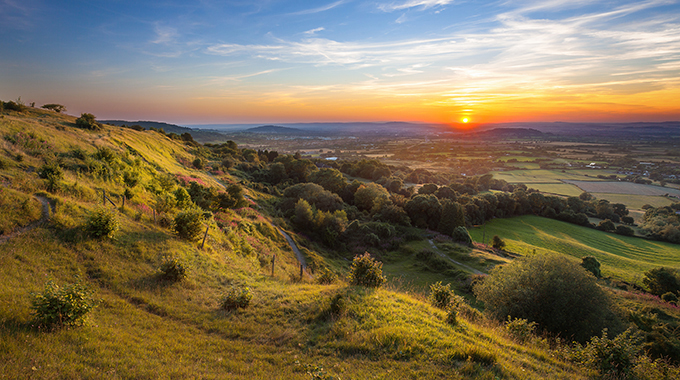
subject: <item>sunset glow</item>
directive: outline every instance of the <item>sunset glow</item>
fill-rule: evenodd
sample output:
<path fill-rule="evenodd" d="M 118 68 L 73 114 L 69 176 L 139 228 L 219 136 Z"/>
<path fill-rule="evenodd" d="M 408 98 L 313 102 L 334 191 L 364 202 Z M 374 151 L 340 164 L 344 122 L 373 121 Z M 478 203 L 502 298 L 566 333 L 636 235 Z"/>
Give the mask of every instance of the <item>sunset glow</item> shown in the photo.
<path fill-rule="evenodd" d="M 3 10 L 0 15 L 0 98 L 6 101 L 20 97 L 27 102 L 64 104 L 72 115 L 90 111 L 100 118 L 159 120 L 177 123 L 264 123 L 324 121 L 368 121 L 469 122 L 474 109 L 474 123 L 529 121 L 661 121 L 680 119 L 680 8 L 677 1 L 660 0 L 603 2 L 522 0 L 502 2 L 455 2 L 451 0 L 339 1 L 318 2 L 260 1 L 233 3 L 195 1 L 84 3 L 59 4 L 40 0 L 13 1 L 0 0 Z"/>

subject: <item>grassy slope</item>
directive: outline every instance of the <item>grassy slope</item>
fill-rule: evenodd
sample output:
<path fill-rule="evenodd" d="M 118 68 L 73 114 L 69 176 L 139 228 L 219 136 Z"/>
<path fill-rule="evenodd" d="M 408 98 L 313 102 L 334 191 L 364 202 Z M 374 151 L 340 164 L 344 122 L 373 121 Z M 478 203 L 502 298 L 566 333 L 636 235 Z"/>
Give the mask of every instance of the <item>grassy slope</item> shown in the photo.
<path fill-rule="evenodd" d="M 487 239 L 497 234 L 506 241 L 508 251 L 524 254 L 547 252 L 563 253 L 579 259 L 585 256 L 595 256 L 602 265 L 603 276 L 614 276 L 628 281 L 639 282 L 644 272 L 660 266 L 680 267 L 680 246 L 668 243 L 646 240 L 641 238 L 629 237 L 604 232 L 551 219 L 534 216 L 522 216 L 508 219 L 496 219 L 488 222 L 484 228 L 474 228 L 469 232 L 475 241 L 481 241 L 483 233 Z"/>
<path fill-rule="evenodd" d="M 137 218 L 131 208 L 119 215 L 123 226 L 114 239 L 101 241 L 82 238 L 78 231 L 88 213 L 100 202 L 94 190 L 105 188 L 114 193 L 124 189 L 118 179 L 104 181 L 82 174 L 67 173 L 65 184 L 82 190 L 78 193 L 67 191 L 51 196 L 57 208 L 51 222 L 0 244 L 0 359 L 0 378 L 310 378 L 309 373 L 322 367 L 331 375 L 347 378 L 554 378 L 580 378 L 580 371 L 556 358 L 546 348 L 514 344 L 498 328 L 479 326 L 462 320 L 455 328 L 445 323 L 445 313 L 410 295 L 389 289 L 370 291 L 339 285 L 324 286 L 292 282 L 297 262 L 282 238 L 267 228 L 262 216 L 250 209 L 225 213 L 235 224 L 227 233 L 213 228 L 203 251 L 196 244 L 178 240 L 168 230 L 153 224 L 148 216 Z M 189 175 L 211 181 L 205 174 L 181 166 L 178 158 L 191 159 L 185 148 L 153 132 L 140 132 L 108 127 L 98 133 L 71 129 L 72 117 L 33 110 L 31 117 L 7 115 L 0 121 L 2 135 L 30 130 L 53 141 L 55 151 L 68 151 L 77 146 L 91 153 L 95 146 L 109 146 L 120 151 L 121 142 L 133 147 L 147 162 L 138 167 L 143 173 L 142 182 L 150 181 L 155 170 Z M 50 278 L 60 284 L 71 282 L 79 275 L 96 293 L 101 302 L 84 327 L 48 332 L 37 331 L 31 326 L 30 293 L 41 291 Z M 44 186 L 28 168 L 41 166 L 43 157 L 23 152 L 25 158 L 0 172 L 17 191 L 37 192 Z M 189 278 L 180 284 L 163 284 L 156 280 L 157 268 L 165 255 L 178 256 L 189 265 Z M 250 286 L 255 296 L 249 309 L 227 312 L 219 310 L 219 296 L 233 284 Z M 328 317 L 330 298 L 340 292 L 348 301 L 347 311 L 340 317 Z M 269 266 L 262 267 L 256 253 L 277 254 L 276 277 L 268 276 Z M 4 141 L 4 160 L 11 162 L 21 149 Z M 137 188 L 137 202 L 148 202 L 152 197 L 142 188 Z"/>

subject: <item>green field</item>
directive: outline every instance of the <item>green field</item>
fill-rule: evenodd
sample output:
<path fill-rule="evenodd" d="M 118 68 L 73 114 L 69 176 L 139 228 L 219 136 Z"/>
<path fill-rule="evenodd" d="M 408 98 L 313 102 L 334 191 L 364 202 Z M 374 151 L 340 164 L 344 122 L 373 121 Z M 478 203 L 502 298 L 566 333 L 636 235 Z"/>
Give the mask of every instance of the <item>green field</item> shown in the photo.
<path fill-rule="evenodd" d="M 556 183 L 539 183 L 529 184 L 528 186 L 536 189 L 542 192 L 547 193 L 569 196 L 579 196 L 583 191 L 577 187 L 572 185 L 560 182 Z"/>
<path fill-rule="evenodd" d="M 612 203 L 621 203 L 626 205 L 630 209 L 641 209 L 643 205 L 648 204 L 655 207 L 667 206 L 678 201 L 662 196 L 638 195 L 617 194 L 605 193 L 591 193 L 596 199 L 605 199 Z"/>
<path fill-rule="evenodd" d="M 603 193 L 624 194 L 635 195 L 658 196 L 662 196 L 665 194 L 676 195 L 680 196 L 680 190 L 673 188 L 669 188 L 657 186 L 633 183 L 631 182 L 607 181 L 581 181 L 567 180 L 564 182 L 567 182 L 577 186 L 585 191 L 592 193 Z"/>
<path fill-rule="evenodd" d="M 594 256 L 602 265 L 603 276 L 611 276 L 631 282 L 639 283 L 645 271 L 661 266 L 680 267 L 680 245 L 647 240 L 640 238 L 621 236 L 563 222 L 535 216 L 523 216 L 507 219 L 496 219 L 487 223 L 485 227 L 474 228 L 469 231 L 475 241 L 481 241 L 484 235 L 487 241 L 496 234 L 506 241 L 508 251 L 524 254 L 554 252 L 571 256 L 578 260 L 585 256 Z"/>

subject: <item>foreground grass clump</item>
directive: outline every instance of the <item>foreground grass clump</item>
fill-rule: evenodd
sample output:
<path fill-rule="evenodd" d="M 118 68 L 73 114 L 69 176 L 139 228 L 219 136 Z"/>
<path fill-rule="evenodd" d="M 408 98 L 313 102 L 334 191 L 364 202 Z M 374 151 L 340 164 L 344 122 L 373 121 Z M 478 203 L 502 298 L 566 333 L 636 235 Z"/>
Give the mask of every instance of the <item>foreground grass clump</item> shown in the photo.
<path fill-rule="evenodd" d="M 12 189 L 0 186 L 0 235 L 7 234 L 16 228 L 26 226 L 40 218 L 41 214 L 41 207 L 40 202 L 29 195 Z"/>
<path fill-rule="evenodd" d="M 248 307 L 252 299 L 252 293 L 248 287 L 242 287 L 234 286 L 226 292 L 222 299 L 221 304 L 222 308 L 228 311 L 234 310 L 240 308 L 244 308 Z"/>
<path fill-rule="evenodd" d="M 187 269 L 184 263 L 180 259 L 176 258 L 166 258 L 159 268 L 161 280 L 169 282 L 179 282 L 183 280 L 187 277 Z"/>
<path fill-rule="evenodd" d="M 34 314 L 34 320 L 37 326 L 49 329 L 64 326 L 83 325 L 86 315 L 96 306 L 96 302 L 92 299 L 92 291 L 86 286 L 79 282 L 61 287 L 51 281 L 46 284 L 45 289 L 42 293 L 35 294 L 32 303 L 32 307 Z"/>

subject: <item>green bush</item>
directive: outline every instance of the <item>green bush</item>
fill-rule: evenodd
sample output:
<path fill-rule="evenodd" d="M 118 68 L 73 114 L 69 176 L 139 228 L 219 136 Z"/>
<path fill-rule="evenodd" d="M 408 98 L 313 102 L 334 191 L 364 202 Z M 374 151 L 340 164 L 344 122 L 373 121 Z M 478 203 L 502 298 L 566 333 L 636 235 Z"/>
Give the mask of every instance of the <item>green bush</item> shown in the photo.
<path fill-rule="evenodd" d="M 537 324 L 534 322 L 529 322 L 528 320 L 519 318 L 511 319 L 508 315 L 508 319 L 505 325 L 506 330 L 511 337 L 520 343 L 524 343 L 531 340 L 534 334 Z"/>
<path fill-rule="evenodd" d="M 506 245 L 505 241 L 502 240 L 498 235 L 494 235 L 492 239 L 492 247 L 499 250 L 503 249 Z"/>
<path fill-rule="evenodd" d="M 96 117 L 92 114 L 88 113 L 82 113 L 80 117 L 75 121 L 76 127 L 91 130 L 96 130 L 101 129 L 102 125 L 96 121 Z"/>
<path fill-rule="evenodd" d="M 599 262 L 595 257 L 591 256 L 586 256 L 588 257 L 583 257 L 582 260 L 581 266 L 588 271 L 592 273 L 595 277 L 600 278 L 601 276 L 600 264 Z"/>
<path fill-rule="evenodd" d="M 458 316 L 459 312 L 458 312 L 457 308 L 450 306 L 447 309 L 447 315 L 446 320 L 447 324 L 454 326 L 458 324 Z"/>
<path fill-rule="evenodd" d="M 250 303 L 252 299 L 252 293 L 248 287 L 241 287 L 233 286 L 226 292 L 222 299 L 221 303 L 221 307 L 227 311 L 234 310 L 238 308 L 246 308 Z"/>
<path fill-rule="evenodd" d="M 468 230 L 465 227 L 461 226 L 457 226 L 453 231 L 452 235 L 451 235 L 453 240 L 468 246 L 472 246 L 472 239 L 469 234 Z"/>
<path fill-rule="evenodd" d="M 372 258 L 368 252 L 363 253 L 365 254 L 355 256 L 351 265 L 349 279 L 350 284 L 376 288 L 381 286 L 386 280 L 382 273 L 382 263 Z"/>
<path fill-rule="evenodd" d="M 517 259 L 501 267 L 496 267 L 484 281 L 473 286 L 478 299 L 485 303 L 486 311 L 497 320 L 504 320 L 509 316 L 513 318 L 522 318 L 534 322 L 543 330 L 582 342 L 599 333 L 607 324 L 615 325 L 617 320 L 609 308 L 611 303 L 608 295 L 598 285 L 596 279 L 578 264 L 561 255 L 535 255 Z"/>
<path fill-rule="evenodd" d="M 79 282 L 61 287 L 51 281 L 46 284 L 45 289 L 42 293 L 33 294 L 32 307 L 35 322 L 37 326 L 42 327 L 51 328 L 63 326 L 69 326 L 82 325 L 85 320 L 85 316 L 96 306 L 96 302 L 92 298 L 92 292 L 84 285 Z"/>
<path fill-rule="evenodd" d="M 670 292 L 666 292 L 668 293 L 664 293 L 661 297 L 662 300 L 666 302 L 673 303 L 677 304 L 678 299 L 677 294 Z"/>
<path fill-rule="evenodd" d="M 196 209 L 189 209 L 179 213 L 175 216 L 173 224 L 173 229 L 181 239 L 192 241 L 195 241 L 199 239 L 203 229 L 203 212 Z"/>
<path fill-rule="evenodd" d="M 86 232 L 92 237 L 100 239 L 106 237 L 111 238 L 120 227 L 116 211 L 104 207 L 100 207 L 91 213 L 87 220 L 85 228 Z"/>
<path fill-rule="evenodd" d="M 668 292 L 677 293 L 680 289 L 680 277 L 676 269 L 661 267 L 660 268 L 656 268 L 649 271 L 644 274 L 643 283 L 648 289 L 650 293 L 659 296 Z"/>
<path fill-rule="evenodd" d="M 186 271 L 186 267 L 182 261 L 177 258 L 167 258 L 161 265 L 159 269 L 160 273 L 160 278 L 165 281 L 172 282 L 177 282 L 181 281 L 187 277 Z"/>
<path fill-rule="evenodd" d="M 430 293 L 428 299 L 433 306 L 444 309 L 448 308 L 449 305 L 454 294 L 450 288 L 450 284 L 442 285 L 441 281 L 430 285 Z"/>
<path fill-rule="evenodd" d="M 639 334 L 633 333 L 629 329 L 612 339 L 608 337 L 607 328 L 602 331 L 602 337 L 595 336 L 584 346 L 576 346 L 572 354 L 574 360 L 582 364 L 599 372 L 602 377 L 614 379 L 625 379 L 629 377 L 635 365 L 636 357 L 640 349 L 640 339 Z"/>
<path fill-rule="evenodd" d="M 66 107 L 60 104 L 46 104 L 41 107 L 41 108 L 51 110 L 58 113 L 64 112 L 66 111 Z"/>
<path fill-rule="evenodd" d="M 616 226 L 615 232 L 620 235 L 629 236 L 634 236 L 635 234 L 634 230 L 631 228 L 623 225 L 620 225 Z"/>

